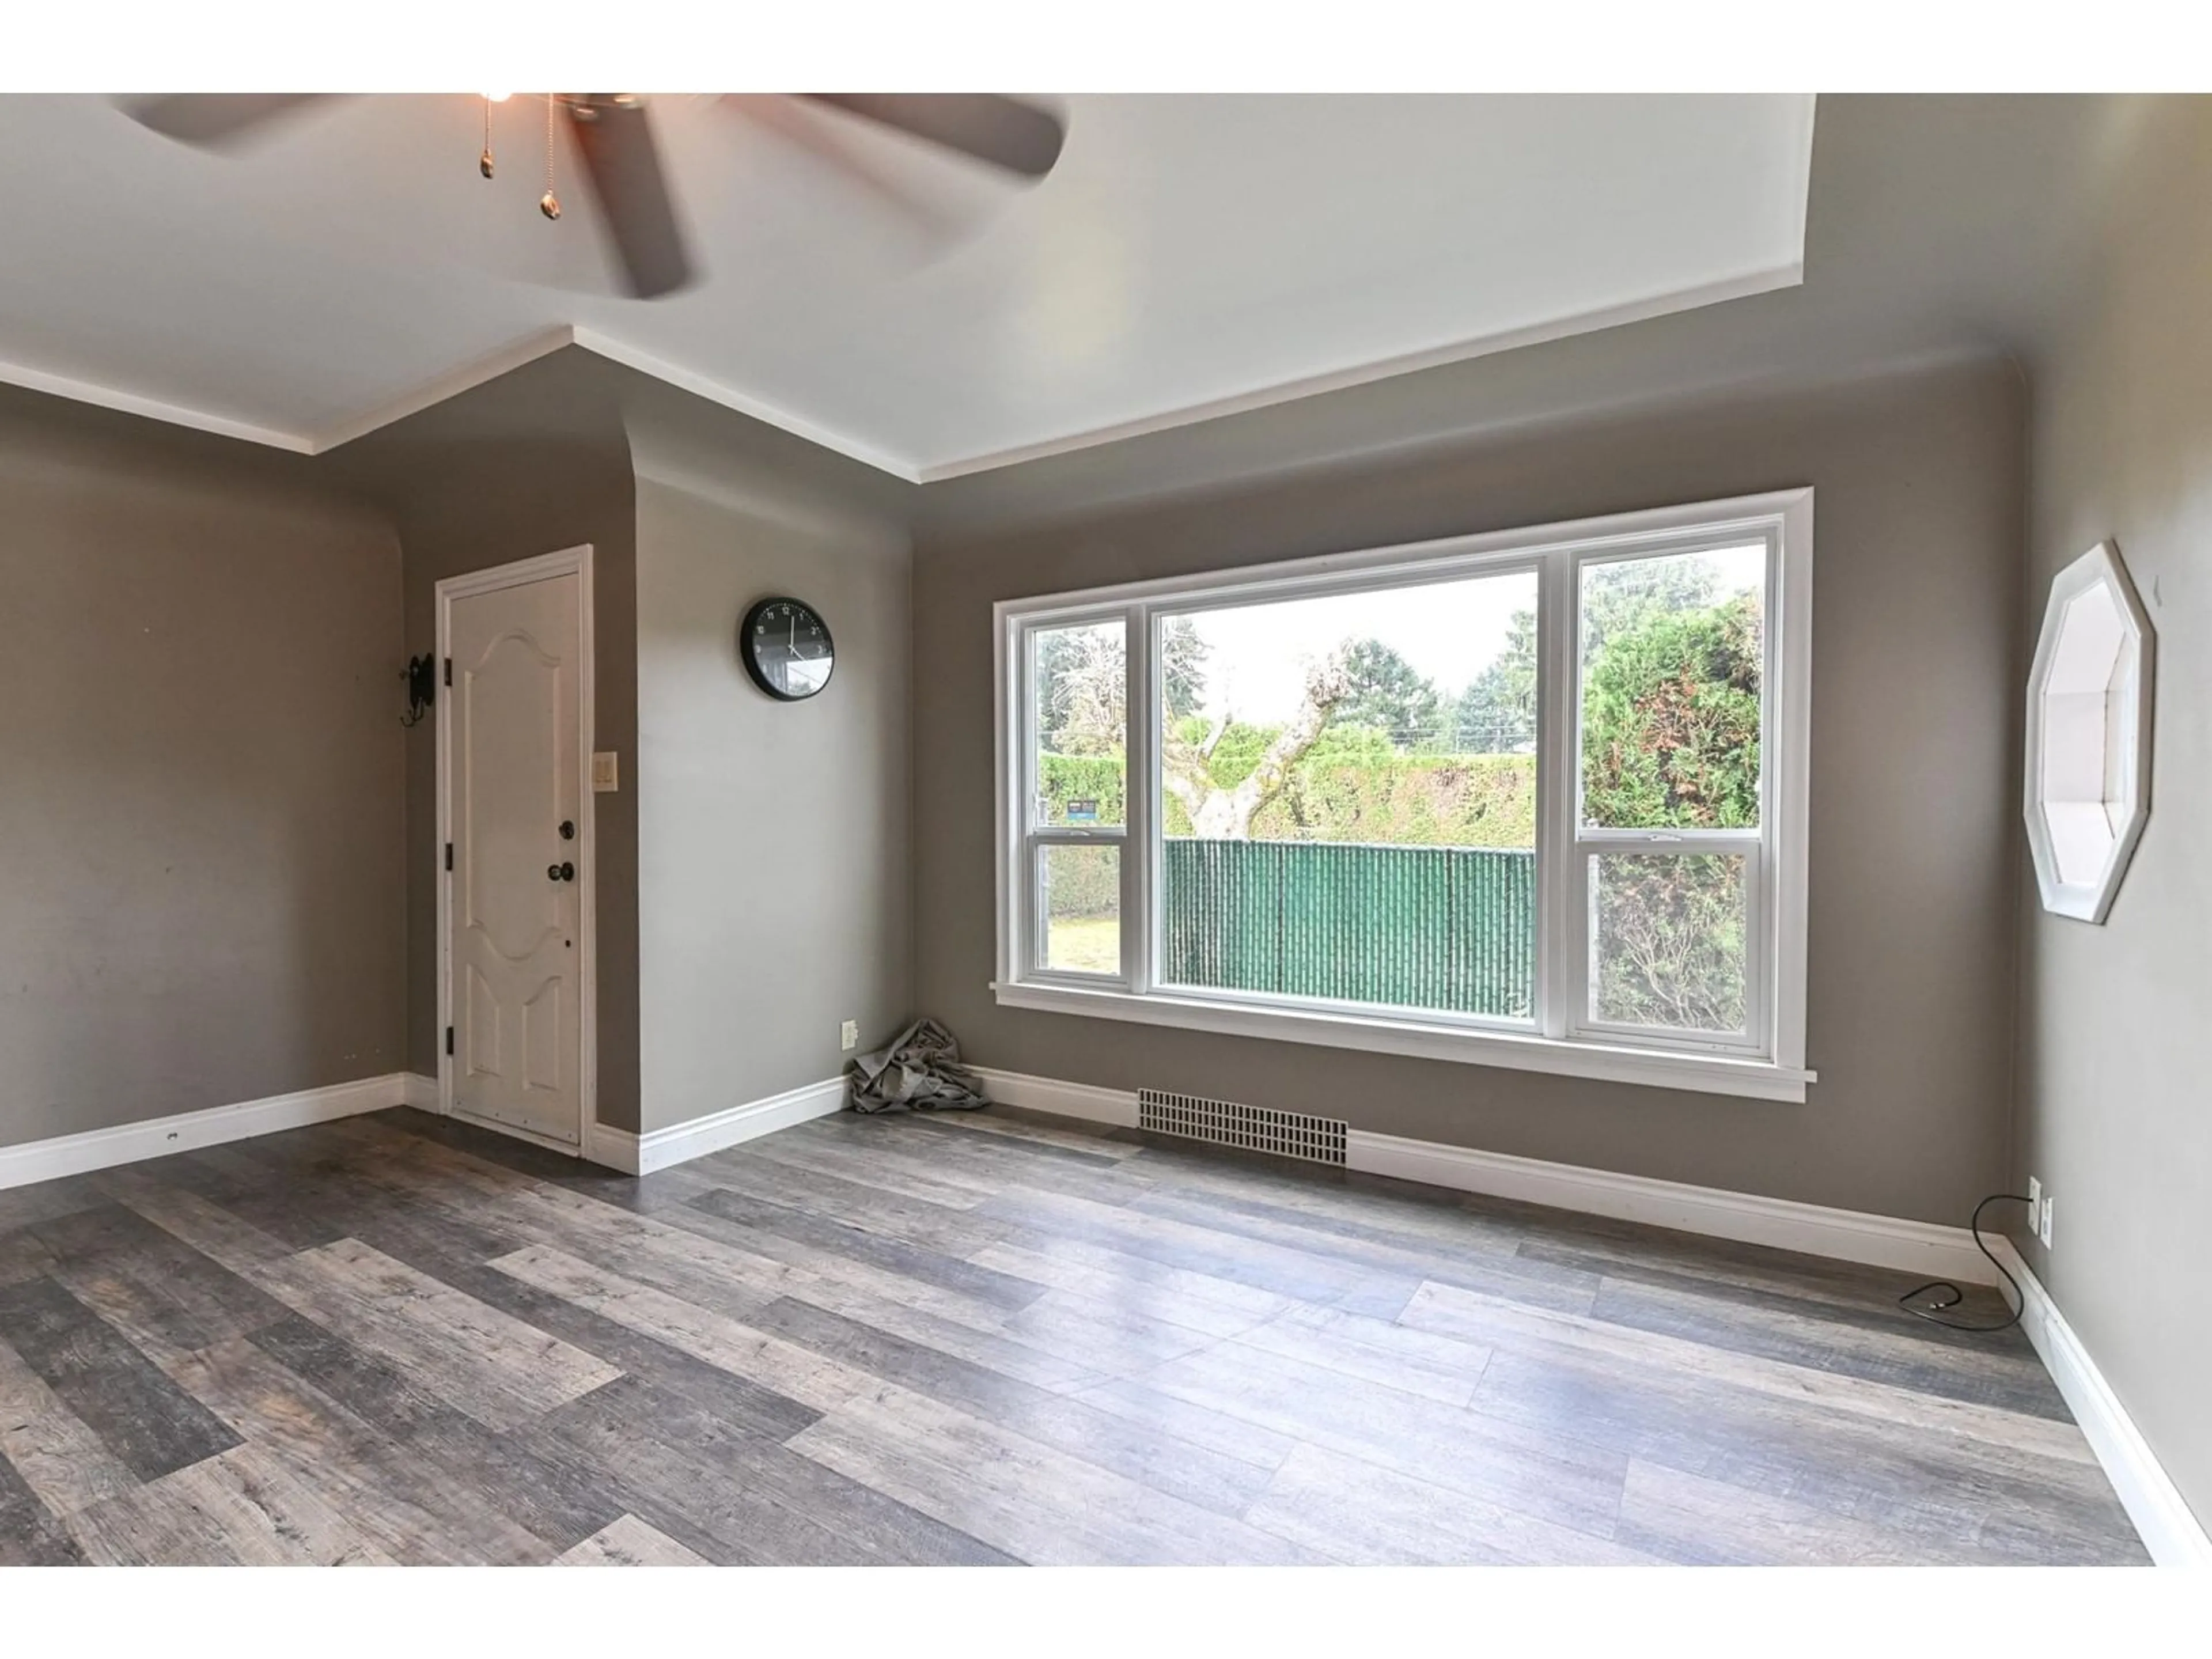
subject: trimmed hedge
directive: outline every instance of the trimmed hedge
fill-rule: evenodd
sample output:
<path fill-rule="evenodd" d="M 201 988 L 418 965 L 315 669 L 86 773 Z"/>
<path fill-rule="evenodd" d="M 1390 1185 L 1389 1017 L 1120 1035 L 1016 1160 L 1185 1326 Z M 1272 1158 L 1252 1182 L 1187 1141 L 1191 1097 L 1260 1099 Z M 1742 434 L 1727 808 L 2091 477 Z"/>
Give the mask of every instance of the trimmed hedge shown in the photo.
<path fill-rule="evenodd" d="M 1096 799 L 1098 803 L 1098 823 L 1115 824 L 1126 822 L 1126 767 L 1119 756 L 1075 756 L 1048 753 L 1040 757 L 1038 779 L 1041 793 L 1048 804 L 1045 821 L 1057 823 L 1065 821 L 1066 803 L 1073 799 Z"/>
<path fill-rule="evenodd" d="M 1292 770 L 1286 789 L 1256 816 L 1253 839 L 1503 848 L 1534 846 L 1535 772 L 1534 756 L 1364 755 L 1354 759 L 1319 748 Z M 1102 824 L 1124 821 L 1127 775 L 1121 757 L 1046 754 L 1039 758 L 1039 783 L 1049 822 L 1062 822 L 1070 799 L 1097 799 Z M 1193 825 L 1180 802 L 1166 800 L 1166 832 L 1171 838 L 1189 836 Z M 1217 775 L 1231 769 L 1217 764 Z"/>
<path fill-rule="evenodd" d="M 1045 909 L 1048 919 L 1070 920 L 1115 915 L 1119 909 L 1120 868 L 1117 848 L 1059 846 L 1045 853 Z"/>
<path fill-rule="evenodd" d="M 1480 756 L 1392 755 L 1352 764 L 1311 758 L 1293 769 L 1285 791 L 1260 811 L 1253 823 L 1254 839 L 1352 842 L 1407 846 L 1498 848 L 1534 848 L 1536 795 L 1534 757 L 1527 755 Z"/>

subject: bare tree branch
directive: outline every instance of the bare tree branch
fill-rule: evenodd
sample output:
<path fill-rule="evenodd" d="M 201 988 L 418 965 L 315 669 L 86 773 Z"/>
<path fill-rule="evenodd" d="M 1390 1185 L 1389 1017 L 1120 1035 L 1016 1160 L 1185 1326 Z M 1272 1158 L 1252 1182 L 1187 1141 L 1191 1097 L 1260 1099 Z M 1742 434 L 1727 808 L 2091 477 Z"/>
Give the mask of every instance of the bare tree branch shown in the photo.
<path fill-rule="evenodd" d="M 1165 753 L 1163 757 L 1162 782 L 1166 791 L 1182 803 L 1194 819 L 1206 799 L 1206 787 L 1177 767 L 1173 753 Z"/>
<path fill-rule="evenodd" d="M 1196 836 L 1209 839 L 1249 839 L 1253 818 L 1285 787 L 1291 770 L 1321 738 L 1337 704 L 1348 694 L 1349 682 L 1341 651 L 1309 671 L 1304 696 L 1297 713 L 1270 744 L 1250 774 L 1232 789 L 1224 790 L 1212 783 L 1210 760 L 1231 723 L 1225 715 L 1201 747 L 1170 734 L 1163 745 L 1164 786 L 1187 807 Z"/>

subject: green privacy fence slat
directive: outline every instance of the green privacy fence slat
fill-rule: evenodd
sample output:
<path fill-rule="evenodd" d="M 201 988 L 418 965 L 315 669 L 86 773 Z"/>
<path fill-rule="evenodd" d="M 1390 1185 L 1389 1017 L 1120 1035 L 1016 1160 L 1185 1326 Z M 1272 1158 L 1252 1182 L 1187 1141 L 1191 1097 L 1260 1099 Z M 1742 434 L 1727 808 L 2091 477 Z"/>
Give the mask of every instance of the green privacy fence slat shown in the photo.
<path fill-rule="evenodd" d="M 1532 1008 L 1534 921 L 1534 854 L 1526 850 L 1171 838 L 1165 842 L 1165 982 L 1505 1017 L 1526 1017 Z"/>

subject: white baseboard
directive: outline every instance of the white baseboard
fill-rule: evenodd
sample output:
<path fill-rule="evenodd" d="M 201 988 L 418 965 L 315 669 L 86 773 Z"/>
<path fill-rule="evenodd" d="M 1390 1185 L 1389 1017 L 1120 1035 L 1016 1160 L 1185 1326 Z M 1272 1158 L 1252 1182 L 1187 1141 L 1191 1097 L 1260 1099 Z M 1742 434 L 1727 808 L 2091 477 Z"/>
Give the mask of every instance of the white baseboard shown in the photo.
<path fill-rule="evenodd" d="M 410 1089 L 407 1073 L 395 1073 L 346 1083 L 0 1148 L 0 1189 L 73 1176 L 410 1103 Z"/>
<path fill-rule="evenodd" d="M 439 1078 L 417 1073 L 402 1073 L 405 1091 L 404 1104 L 422 1111 L 441 1115 L 444 1113 Z"/>
<path fill-rule="evenodd" d="M 1347 1165 L 1351 1169 L 1484 1194 L 1979 1285 L 1995 1283 L 1996 1275 L 1965 1230 L 1479 1151 L 1355 1129 L 1347 1135 Z M 1097 1122 L 1133 1127 L 1139 1119 L 1135 1093 L 978 1066 L 993 1098 L 1006 1104 Z"/>
<path fill-rule="evenodd" d="M 585 1154 L 592 1161 L 630 1174 L 649 1174 L 842 1109 L 846 1096 L 846 1080 L 840 1076 L 640 1135 L 597 1123 L 589 1126 Z"/>
<path fill-rule="evenodd" d="M 2185 1566 L 2212 1571 L 2212 1539 L 2172 1480 L 2063 1314 L 2008 1238 L 1997 1238 L 1991 1248 L 2020 1282 L 2023 1300 L 2021 1326 L 2076 1419 L 2152 1558 L 2160 1566 Z"/>
<path fill-rule="evenodd" d="M 640 1171 L 639 1137 L 635 1133 L 594 1121 L 586 1125 L 582 1156 L 588 1161 L 621 1173 L 637 1175 Z"/>
<path fill-rule="evenodd" d="M 987 1067 L 970 1067 L 983 1079 L 991 1099 L 1007 1105 L 1119 1127 L 1135 1127 L 1139 1121 L 1137 1096 L 1133 1092 L 1073 1083 Z"/>
<path fill-rule="evenodd" d="M 1347 1167 L 1465 1191 L 1966 1283 L 1994 1284 L 1997 1276 L 1967 1230 L 1391 1136 L 1353 1128 L 1347 1135 Z"/>

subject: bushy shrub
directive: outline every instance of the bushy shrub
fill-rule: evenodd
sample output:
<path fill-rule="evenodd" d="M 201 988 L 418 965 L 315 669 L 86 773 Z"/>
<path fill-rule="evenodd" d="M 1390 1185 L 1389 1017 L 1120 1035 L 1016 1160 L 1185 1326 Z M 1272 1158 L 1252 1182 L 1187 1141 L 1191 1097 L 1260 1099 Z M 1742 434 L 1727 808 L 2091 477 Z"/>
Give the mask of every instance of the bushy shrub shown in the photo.
<path fill-rule="evenodd" d="M 1666 854 L 1606 854 L 1597 887 L 1595 960 L 1598 1016 L 1604 1021 L 1684 1030 L 1736 1031 L 1746 1026 L 1746 917 L 1740 855 Z"/>
<path fill-rule="evenodd" d="M 1749 592 L 1714 607 L 1656 615 L 1606 641 L 1585 676 L 1583 698 L 1583 793 L 1586 821 L 1615 829 L 1755 828 L 1759 821 L 1760 684 L 1763 645 L 1759 596 Z"/>

